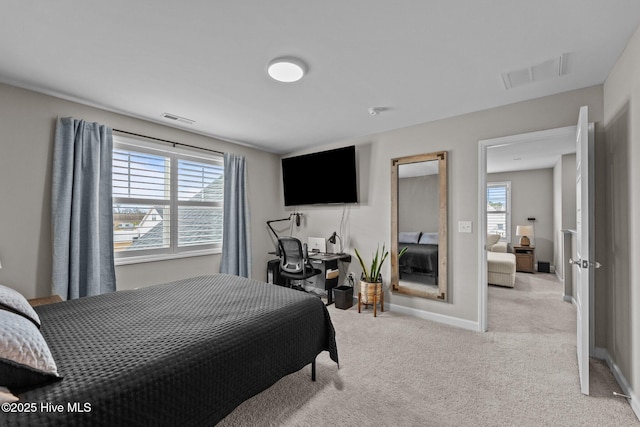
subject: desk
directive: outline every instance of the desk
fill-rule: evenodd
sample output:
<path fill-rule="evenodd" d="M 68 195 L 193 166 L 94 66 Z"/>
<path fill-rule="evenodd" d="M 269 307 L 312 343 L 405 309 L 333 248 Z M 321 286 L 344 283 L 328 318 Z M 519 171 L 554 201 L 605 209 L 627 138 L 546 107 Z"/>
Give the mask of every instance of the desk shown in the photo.
<path fill-rule="evenodd" d="M 351 263 L 351 255 L 347 254 L 315 253 L 309 253 L 309 260 L 313 267 L 321 271 L 321 273 L 306 280 L 306 283 L 314 287 L 327 290 L 327 305 L 333 304 L 333 294 L 332 289 L 338 286 L 339 280 L 339 274 L 338 261 Z M 279 260 L 270 260 L 268 266 L 268 283 L 283 284 L 279 278 Z"/>
<path fill-rule="evenodd" d="M 339 277 L 339 272 L 338 261 L 347 262 L 351 262 L 351 256 L 347 254 L 335 254 L 325 253 L 321 254 L 317 253 L 309 253 L 309 259 L 314 268 L 321 270 L 320 274 L 307 279 L 307 283 L 317 288 L 323 289 L 327 291 L 327 305 L 333 304 L 333 288 L 338 287 Z"/>

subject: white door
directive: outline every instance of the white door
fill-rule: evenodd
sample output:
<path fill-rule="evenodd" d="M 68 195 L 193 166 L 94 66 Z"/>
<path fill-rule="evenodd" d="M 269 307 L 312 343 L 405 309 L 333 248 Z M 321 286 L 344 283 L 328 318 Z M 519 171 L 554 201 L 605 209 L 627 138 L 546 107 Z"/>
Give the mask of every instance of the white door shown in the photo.
<path fill-rule="evenodd" d="M 589 395 L 589 360 L 590 338 L 590 298 L 593 281 L 593 268 L 596 264 L 594 259 L 593 230 L 594 199 L 592 193 L 594 188 L 593 181 L 593 125 L 588 124 L 588 107 L 584 106 L 580 110 L 576 133 L 576 230 L 577 260 L 572 260 L 577 286 L 575 299 L 577 307 L 577 353 L 581 390 L 583 394 Z"/>

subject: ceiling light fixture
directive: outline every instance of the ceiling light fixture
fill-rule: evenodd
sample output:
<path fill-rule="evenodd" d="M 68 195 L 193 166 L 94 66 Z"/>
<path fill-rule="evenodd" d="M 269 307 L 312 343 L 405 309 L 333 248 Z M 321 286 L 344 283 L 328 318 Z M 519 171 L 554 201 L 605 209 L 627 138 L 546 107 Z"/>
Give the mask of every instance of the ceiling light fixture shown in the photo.
<path fill-rule="evenodd" d="M 270 77 L 278 81 L 288 83 L 295 82 L 301 79 L 305 74 L 307 70 L 307 67 L 305 63 L 299 59 L 291 57 L 281 57 L 273 60 L 269 63 L 267 71 Z"/>

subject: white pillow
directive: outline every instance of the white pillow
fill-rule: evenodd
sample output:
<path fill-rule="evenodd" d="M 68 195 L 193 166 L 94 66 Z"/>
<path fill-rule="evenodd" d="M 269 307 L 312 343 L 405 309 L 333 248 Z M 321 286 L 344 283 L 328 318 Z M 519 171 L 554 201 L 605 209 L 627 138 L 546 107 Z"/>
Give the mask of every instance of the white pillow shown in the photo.
<path fill-rule="evenodd" d="M 30 320 L 39 328 L 41 324 L 39 317 L 27 300 L 22 294 L 15 290 L 6 286 L 0 284 L 0 309 L 4 309 L 18 314 Z"/>
<path fill-rule="evenodd" d="M 439 233 L 422 233 L 421 238 L 420 236 L 419 244 L 427 244 L 438 245 L 439 243 Z"/>
<path fill-rule="evenodd" d="M 20 392 L 60 379 L 55 362 L 45 340 L 35 324 L 24 317 L 12 312 L 0 310 L 0 386 L 7 387 L 13 392 Z"/>
<path fill-rule="evenodd" d="M 398 238 L 398 242 L 401 243 L 410 243 L 417 244 L 419 240 L 421 232 L 399 232 Z"/>
<path fill-rule="evenodd" d="M 500 239 L 502 237 L 498 234 L 488 234 L 487 237 L 487 246 L 490 246 L 496 244 Z"/>

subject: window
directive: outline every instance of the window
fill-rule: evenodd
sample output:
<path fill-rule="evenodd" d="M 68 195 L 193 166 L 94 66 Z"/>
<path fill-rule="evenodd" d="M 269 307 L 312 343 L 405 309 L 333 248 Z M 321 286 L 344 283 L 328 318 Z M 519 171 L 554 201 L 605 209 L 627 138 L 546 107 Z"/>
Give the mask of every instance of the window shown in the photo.
<path fill-rule="evenodd" d="M 510 197 L 510 182 L 491 182 L 487 184 L 487 228 L 488 234 L 498 234 L 501 236 L 500 241 L 511 242 L 510 229 L 511 220 Z"/>
<path fill-rule="evenodd" d="M 221 156 L 202 154 L 177 148 L 162 149 L 145 142 L 114 135 L 112 184 L 113 194 L 113 214 L 114 252 L 118 264 L 214 253 L 220 250 L 222 241 L 223 197 L 223 160 Z"/>

